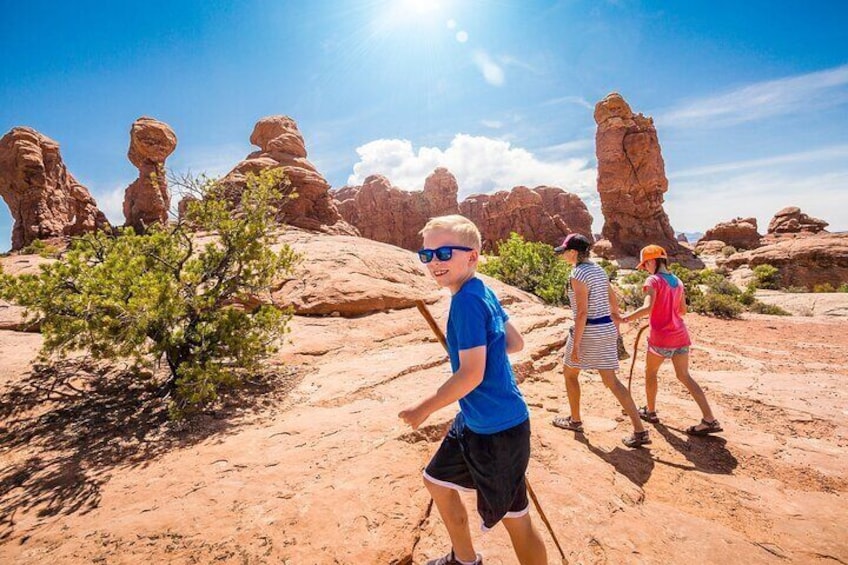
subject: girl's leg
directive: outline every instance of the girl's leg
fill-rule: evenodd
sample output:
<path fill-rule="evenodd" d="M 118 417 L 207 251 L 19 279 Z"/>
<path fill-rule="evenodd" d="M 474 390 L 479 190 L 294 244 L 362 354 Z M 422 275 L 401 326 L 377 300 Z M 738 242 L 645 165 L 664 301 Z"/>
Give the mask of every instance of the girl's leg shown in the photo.
<path fill-rule="evenodd" d="M 578 377 L 580 369 L 567 366 L 564 366 L 564 374 L 565 384 L 572 420 L 578 422 L 582 422 L 580 407 L 581 392 Z"/>
<path fill-rule="evenodd" d="M 672 361 L 677 378 L 684 385 L 695 400 L 701 410 L 703 419 L 708 422 L 714 421 L 715 419 L 710 406 L 702 389 L 692 378 L 689 372 L 689 353 L 684 354 L 679 354 L 672 357 Z M 707 427 L 702 424 L 698 424 L 697 429 L 703 429 Z"/>
<path fill-rule="evenodd" d="M 617 378 L 615 370 L 598 370 L 605 386 L 611 390 L 626 413 L 630 418 L 636 432 L 641 432 L 645 430 L 639 417 L 637 407 L 625 385 Z"/>
<path fill-rule="evenodd" d="M 646 407 L 649 412 L 656 412 L 656 401 L 658 390 L 658 371 L 664 359 L 663 357 L 648 351 L 646 355 L 646 371 L 645 378 L 646 400 Z"/>

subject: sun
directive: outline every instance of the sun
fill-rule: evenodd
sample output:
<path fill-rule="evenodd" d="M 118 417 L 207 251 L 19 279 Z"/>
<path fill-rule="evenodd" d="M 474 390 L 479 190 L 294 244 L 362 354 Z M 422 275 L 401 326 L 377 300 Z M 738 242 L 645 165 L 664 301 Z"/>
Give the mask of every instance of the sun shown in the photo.
<path fill-rule="evenodd" d="M 401 0 L 401 4 L 403 4 L 405 9 L 415 12 L 422 15 L 429 13 L 437 12 L 442 8 L 440 0 Z"/>

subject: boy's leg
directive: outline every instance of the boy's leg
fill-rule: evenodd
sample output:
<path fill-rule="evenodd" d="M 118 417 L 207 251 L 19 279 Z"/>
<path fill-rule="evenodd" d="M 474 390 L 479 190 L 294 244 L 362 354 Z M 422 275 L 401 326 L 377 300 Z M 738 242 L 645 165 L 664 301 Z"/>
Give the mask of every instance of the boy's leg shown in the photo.
<path fill-rule="evenodd" d="M 542 539 L 538 531 L 533 525 L 529 513 L 516 518 L 503 518 L 502 521 L 508 532 L 515 552 L 521 565 L 547 565 L 547 559 L 546 548 Z"/>
<path fill-rule="evenodd" d="M 565 384 L 572 420 L 582 422 L 580 407 L 581 392 L 578 377 L 580 369 L 566 366 L 564 366 L 564 374 Z"/>
<path fill-rule="evenodd" d="M 454 489 L 436 484 L 425 478 L 424 482 L 434 501 L 441 517 L 449 533 L 455 557 L 463 561 L 471 562 L 475 561 L 477 556 L 471 538 L 467 512 L 458 492 Z"/>
<path fill-rule="evenodd" d="M 677 377 L 693 397 L 701 410 L 704 420 L 712 423 L 715 419 L 710 406 L 702 389 L 692 378 L 689 372 L 689 353 L 675 355 L 672 360 L 675 371 Z M 697 429 L 705 428 L 704 424 L 698 424 Z"/>
<path fill-rule="evenodd" d="M 646 407 L 649 412 L 656 412 L 656 400 L 658 392 L 658 371 L 664 359 L 663 357 L 648 351 L 646 355 L 646 372 L 645 376 L 646 402 Z"/>
<path fill-rule="evenodd" d="M 611 370 L 599 370 L 604 385 L 611 390 L 626 413 L 630 418 L 636 432 L 643 432 L 645 429 L 638 414 L 638 410 L 629 392 L 625 386 L 617 377 L 615 371 Z"/>

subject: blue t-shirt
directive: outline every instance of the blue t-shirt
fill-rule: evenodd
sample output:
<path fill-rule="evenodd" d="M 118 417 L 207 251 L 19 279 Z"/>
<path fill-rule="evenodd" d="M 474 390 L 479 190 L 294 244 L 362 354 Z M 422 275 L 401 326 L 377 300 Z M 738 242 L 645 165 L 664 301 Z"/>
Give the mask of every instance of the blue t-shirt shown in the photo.
<path fill-rule="evenodd" d="M 468 427 L 476 433 L 491 434 L 514 427 L 529 418 L 529 412 L 523 397 L 517 385 L 506 351 L 505 323 L 508 318 L 497 297 L 479 278 L 473 277 L 466 282 L 457 293 L 452 296 L 447 327 L 447 341 L 451 366 L 454 373 L 460 368 L 459 351 L 486 345 L 486 362 L 483 380 L 478 386 L 459 401 L 461 412 Z"/>

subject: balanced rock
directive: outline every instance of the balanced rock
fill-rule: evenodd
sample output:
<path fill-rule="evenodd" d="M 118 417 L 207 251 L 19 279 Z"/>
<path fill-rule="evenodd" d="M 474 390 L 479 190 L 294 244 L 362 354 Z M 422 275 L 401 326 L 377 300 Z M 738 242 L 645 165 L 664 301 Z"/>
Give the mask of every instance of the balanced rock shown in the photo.
<path fill-rule="evenodd" d="M 638 256 L 640 249 L 647 244 L 662 245 L 671 256 L 688 265 L 697 266 L 700 262 L 689 250 L 679 245 L 663 207 L 664 195 L 668 188 L 660 146 L 652 118 L 633 113 L 626 101 L 617 93 L 612 93 L 596 104 L 594 115 L 597 124 L 596 141 L 596 153 L 598 164 L 598 178 L 597 185 L 605 221 L 602 234 L 615 258 Z"/>
<path fill-rule="evenodd" d="M 732 246 L 738 250 L 745 250 L 754 249 L 760 246 L 761 235 L 757 231 L 757 222 L 756 218 L 744 218 L 738 217 L 730 221 L 718 223 L 717 225 L 707 231 L 698 243 L 697 249 L 701 248 L 709 241 L 721 241 L 728 245 Z"/>
<path fill-rule="evenodd" d="M 531 189 L 524 186 L 518 186 L 509 191 L 501 191 L 491 194 L 472 195 L 460 203 L 460 212 L 471 220 L 479 227 L 483 241 L 483 248 L 488 251 L 495 250 L 498 243 L 509 238 L 510 233 L 514 232 L 522 236 L 525 240 L 556 244 L 566 235 L 573 232 L 581 233 L 591 240 L 593 239 L 591 228 L 593 219 L 585 204 L 578 196 L 556 187 L 541 186 Z"/>
<path fill-rule="evenodd" d="M 67 169 L 62 159 L 57 142 L 28 127 L 15 127 L 0 139 L 0 195 L 9 207 L 14 223 L 12 234 L 12 250 L 18 250 L 38 239 L 64 238 L 90 232 L 108 225 L 107 220 L 86 187 L 79 183 Z"/>
<path fill-rule="evenodd" d="M 820 219 L 811 217 L 804 213 L 797 206 L 790 206 L 784 208 L 777 212 L 770 222 L 767 231 L 768 234 L 796 234 L 800 233 L 809 234 L 815 234 L 823 231 L 830 224 Z"/>
<path fill-rule="evenodd" d="M 429 218 L 442 215 L 459 213 L 457 202 L 458 186 L 454 175 L 444 168 L 438 168 L 426 178 L 423 191 L 408 191 L 392 186 L 390 181 L 382 175 L 369 175 L 361 186 L 347 186 L 333 192 L 339 210 L 344 219 L 359 230 L 360 234 L 364 237 L 410 250 L 420 249 L 421 239 L 419 233 Z"/>
<path fill-rule="evenodd" d="M 167 124 L 149 117 L 141 117 L 132 124 L 130 135 L 130 145 L 127 158 L 139 169 L 139 176 L 126 190 L 123 205 L 126 226 L 131 226 L 139 233 L 145 232 L 146 227 L 155 223 L 167 224 L 170 205 L 170 196 L 165 171 L 165 159 L 176 149 L 177 141 L 175 133 Z"/>
<path fill-rule="evenodd" d="M 287 178 L 287 185 L 279 187 L 285 195 L 295 194 L 295 198 L 286 198 L 279 206 L 278 221 L 306 229 L 332 233 L 356 234 L 356 230 L 342 219 L 329 193 L 330 186 L 313 164 L 306 159 L 307 153 L 304 140 L 294 120 L 287 116 L 276 115 L 263 118 L 256 123 L 250 141 L 261 149 L 250 154 L 221 180 L 234 199 L 238 199 L 246 184 L 246 175 L 250 173 L 257 174 L 263 170 L 281 168 Z"/>

